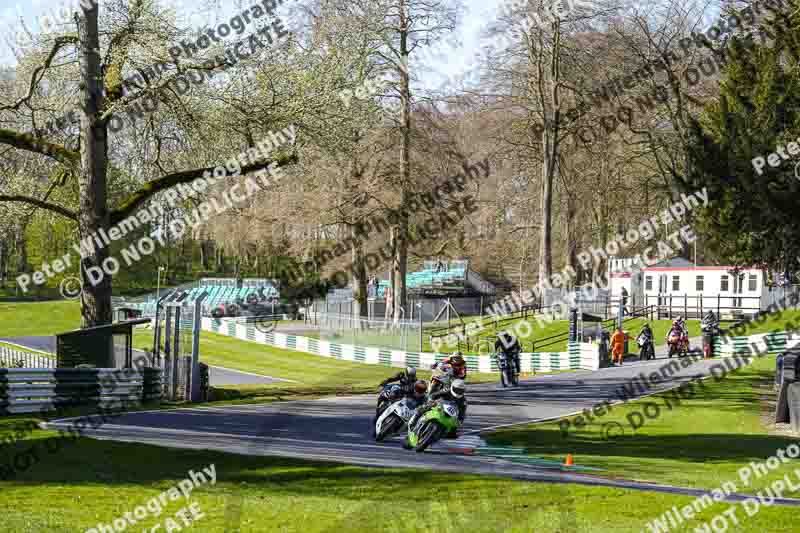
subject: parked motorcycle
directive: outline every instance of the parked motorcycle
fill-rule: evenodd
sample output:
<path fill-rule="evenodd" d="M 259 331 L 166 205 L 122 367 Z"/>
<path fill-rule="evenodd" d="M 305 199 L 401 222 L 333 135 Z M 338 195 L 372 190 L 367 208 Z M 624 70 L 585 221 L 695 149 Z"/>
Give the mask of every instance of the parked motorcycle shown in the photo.
<path fill-rule="evenodd" d="M 408 422 L 414 414 L 416 406 L 410 398 L 406 397 L 392 404 L 384 410 L 377 420 L 375 426 L 375 438 L 376 442 L 381 442 L 386 438 L 400 431 Z"/>
<path fill-rule="evenodd" d="M 644 334 L 640 334 L 637 338 L 637 343 L 640 349 L 640 361 L 650 360 L 655 358 L 653 341 L 652 337 Z"/>
<path fill-rule="evenodd" d="M 405 447 L 409 449 L 415 449 L 416 452 L 420 453 L 446 435 L 456 430 L 459 426 L 458 414 L 459 410 L 457 404 L 453 402 L 443 401 L 439 401 L 436 406 L 422 416 L 413 428 L 409 426 Z"/>
<path fill-rule="evenodd" d="M 511 354 L 499 353 L 495 354 L 500 372 L 502 387 L 517 386 L 519 383 L 519 377 L 513 357 Z"/>

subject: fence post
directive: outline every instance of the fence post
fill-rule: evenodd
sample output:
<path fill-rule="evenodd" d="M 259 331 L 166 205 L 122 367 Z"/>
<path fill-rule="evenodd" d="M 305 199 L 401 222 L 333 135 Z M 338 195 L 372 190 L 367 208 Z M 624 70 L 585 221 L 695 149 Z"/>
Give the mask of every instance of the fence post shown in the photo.
<path fill-rule="evenodd" d="M 718 297 L 717 310 L 717 318 L 720 319 L 721 319 L 720 310 L 720 305 L 721 295 L 718 293 L 717 299 Z"/>
<path fill-rule="evenodd" d="M 688 319 L 688 293 L 685 293 L 684 310 L 684 319 Z"/>

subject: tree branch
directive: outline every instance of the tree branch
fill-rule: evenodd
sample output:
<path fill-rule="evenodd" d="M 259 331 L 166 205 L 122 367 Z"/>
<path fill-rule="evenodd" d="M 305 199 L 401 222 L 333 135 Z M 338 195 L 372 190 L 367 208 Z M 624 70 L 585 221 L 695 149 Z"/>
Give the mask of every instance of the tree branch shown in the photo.
<path fill-rule="evenodd" d="M 61 215 L 72 220 L 77 221 L 77 214 L 67 208 L 38 199 L 19 195 L 0 195 L 0 202 L 13 202 L 24 203 L 38 207 Z"/>
<path fill-rule="evenodd" d="M 65 165 L 70 166 L 80 163 L 80 153 L 69 150 L 62 146 L 45 141 L 28 133 L 20 133 L 10 130 L 0 128 L 0 144 L 8 145 L 20 149 L 47 156 Z"/>
<path fill-rule="evenodd" d="M 114 225 L 128 217 L 145 202 L 157 193 L 167 190 L 179 184 L 189 183 L 203 176 L 206 171 L 213 173 L 215 167 L 208 167 L 169 174 L 144 184 L 140 189 L 128 197 L 120 206 L 111 213 L 111 224 Z M 279 168 L 296 163 L 299 159 L 293 154 L 270 161 L 252 164 L 242 168 L 241 175 L 267 168 L 274 162 L 278 163 Z"/>
<path fill-rule="evenodd" d="M 0 110 L 18 110 L 21 105 L 27 104 L 32 97 L 35 89 L 43 77 L 45 71 L 49 68 L 57 53 L 64 45 L 72 43 L 78 44 L 78 40 L 76 36 L 62 36 L 56 38 L 52 48 L 43 65 L 38 66 L 33 72 L 28 90 L 28 94 L 12 105 L 0 106 Z"/>

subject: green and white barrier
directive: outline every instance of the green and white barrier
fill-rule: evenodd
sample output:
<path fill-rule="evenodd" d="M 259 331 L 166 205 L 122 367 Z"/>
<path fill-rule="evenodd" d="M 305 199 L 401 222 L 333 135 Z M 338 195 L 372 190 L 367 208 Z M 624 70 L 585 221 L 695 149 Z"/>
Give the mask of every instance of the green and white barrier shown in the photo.
<path fill-rule="evenodd" d="M 781 353 L 800 344 L 800 333 L 796 332 L 771 332 L 773 333 L 758 334 L 749 336 L 737 337 L 716 337 L 714 345 L 714 354 L 720 356 L 732 356 L 738 354 L 763 355 L 768 354 L 773 355 Z"/>
<path fill-rule="evenodd" d="M 443 358 L 444 354 L 410 352 L 378 347 L 367 347 L 336 343 L 307 337 L 260 331 L 252 324 L 239 323 L 230 319 L 216 319 L 207 317 L 202 319 L 203 330 L 237 338 L 243 340 L 335 359 L 364 363 L 396 367 L 410 366 L 424 368 Z M 589 343 L 570 343 L 568 352 L 526 353 L 520 354 L 522 372 L 548 372 L 562 370 L 597 370 L 599 366 L 599 351 L 597 345 Z M 467 366 L 471 372 L 498 372 L 496 359 L 488 355 L 465 355 Z"/>

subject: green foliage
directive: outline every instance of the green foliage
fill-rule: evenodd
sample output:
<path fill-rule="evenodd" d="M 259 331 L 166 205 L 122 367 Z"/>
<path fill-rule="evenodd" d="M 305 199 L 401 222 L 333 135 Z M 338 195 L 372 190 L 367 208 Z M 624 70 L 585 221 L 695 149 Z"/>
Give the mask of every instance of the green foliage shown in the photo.
<path fill-rule="evenodd" d="M 692 183 L 697 188 L 708 187 L 712 204 L 699 219 L 700 230 L 704 235 L 704 244 L 715 250 L 721 259 L 740 265 L 760 265 L 782 270 L 797 270 L 800 253 L 800 228 L 796 213 L 800 191 L 800 180 L 795 175 L 796 160 L 785 161 L 777 168 L 766 165 L 761 176 L 754 170 L 752 159 L 766 156 L 800 137 L 800 77 L 796 66 L 800 52 L 800 2 L 792 0 L 784 11 L 795 15 L 780 14 L 769 26 L 774 42 L 757 42 L 753 36 L 737 36 L 728 46 L 729 58 L 720 87 L 720 98 L 707 106 L 702 117 L 695 125 L 695 143 L 690 148 L 689 159 L 693 168 Z"/>

